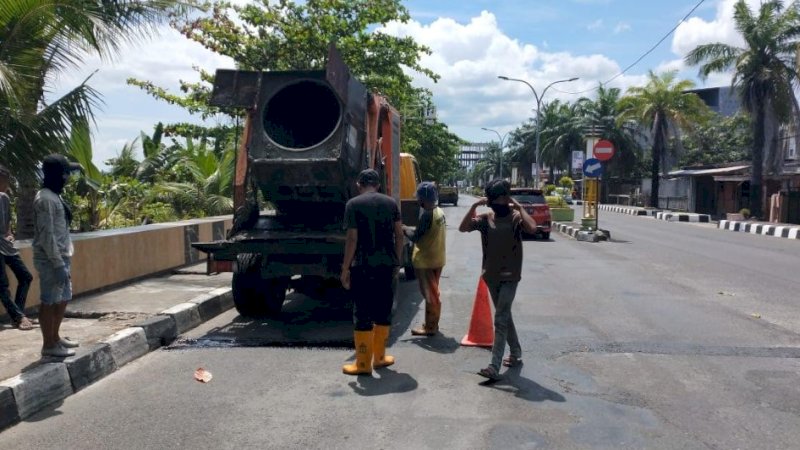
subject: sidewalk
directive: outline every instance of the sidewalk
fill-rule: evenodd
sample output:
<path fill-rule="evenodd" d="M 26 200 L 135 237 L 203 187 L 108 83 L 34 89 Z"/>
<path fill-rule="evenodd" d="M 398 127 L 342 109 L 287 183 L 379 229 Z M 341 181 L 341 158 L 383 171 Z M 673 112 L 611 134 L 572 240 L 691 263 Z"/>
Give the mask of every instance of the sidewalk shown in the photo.
<path fill-rule="evenodd" d="M 172 274 L 144 279 L 116 289 L 76 298 L 68 304 L 66 317 L 61 327 L 61 335 L 81 342 L 76 355 L 65 359 L 41 357 L 41 334 L 38 327 L 29 331 L 17 330 L 7 323 L 0 324 L 0 430 L 24 419 L 50 404 L 59 401 L 114 371 L 125 364 L 174 340 L 176 336 L 223 312 L 233 306 L 230 290 L 231 273 L 206 276 L 204 263 L 176 271 Z"/>

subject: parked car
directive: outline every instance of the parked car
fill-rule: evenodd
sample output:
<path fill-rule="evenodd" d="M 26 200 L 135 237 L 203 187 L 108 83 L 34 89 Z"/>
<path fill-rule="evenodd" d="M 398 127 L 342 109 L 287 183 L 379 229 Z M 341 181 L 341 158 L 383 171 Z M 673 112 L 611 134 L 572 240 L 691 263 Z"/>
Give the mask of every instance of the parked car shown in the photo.
<path fill-rule="evenodd" d="M 535 236 L 539 236 L 545 239 L 550 239 L 551 223 L 551 213 L 542 191 L 538 189 L 526 188 L 511 188 L 511 196 L 521 204 L 528 214 L 530 214 L 537 224 L 537 230 Z M 526 233 L 525 236 L 532 236 Z"/>
<path fill-rule="evenodd" d="M 452 204 L 456 207 L 458 203 L 459 191 L 458 186 L 447 186 L 440 185 L 438 188 L 438 204 L 440 205 L 445 203 Z"/>

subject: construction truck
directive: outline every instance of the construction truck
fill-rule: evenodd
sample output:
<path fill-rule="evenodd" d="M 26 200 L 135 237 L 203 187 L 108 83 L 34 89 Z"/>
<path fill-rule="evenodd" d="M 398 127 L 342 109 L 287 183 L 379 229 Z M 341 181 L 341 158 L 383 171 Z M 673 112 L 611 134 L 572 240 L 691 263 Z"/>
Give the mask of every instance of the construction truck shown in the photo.
<path fill-rule="evenodd" d="M 420 180 L 418 164 L 412 155 L 400 153 L 401 117 L 385 98 L 370 91 L 351 74 L 335 47 L 330 46 L 324 71 L 261 71 L 217 70 L 210 104 L 222 108 L 242 108 L 246 118 L 237 154 L 234 185 L 234 220 L 225 240 L 192 244 L 221 266 L 228 265 L 233 273 L 232 294 L 237 311 L 244 316 L 275 316 L 280 312 L 289 287 L 301 290 L 304 286 L 338 284 L 345 245 L 344 212 L 346 202 L 358 194 L 356 180 L 360 170 L 373 167 L 382 177 L 381 191 L 399 201 L 404 226 L 416 226 L 420 208 L 414 197 L 415 188 Z M 406 280 L 414 277 L 410 261 L 411 244 L 407 241 L 404 262 Z"/>

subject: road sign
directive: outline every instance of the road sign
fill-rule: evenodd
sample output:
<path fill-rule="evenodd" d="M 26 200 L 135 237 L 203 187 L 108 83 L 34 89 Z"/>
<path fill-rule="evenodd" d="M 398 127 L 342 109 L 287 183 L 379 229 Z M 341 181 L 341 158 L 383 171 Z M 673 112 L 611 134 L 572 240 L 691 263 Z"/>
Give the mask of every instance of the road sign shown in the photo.
<path fill-rule="evenodd" d="M 582 167 L 584 160 L 584 152 L 582 151 L 572 151 L 572 168 L 575 169 L 579 169 Z"/>
<path fill-rule="evenodd" d="M 593 178 L 602 176 L 603 171 L 603 167 L 600 161 L 594 158 L 590 158 L 585 161 L 583 165 L 583 170 L 584 176 Z"/>
<path fill-rule="evenodd" d="M 610 160 L 613 156 L 615 152 L 615 148 L 612 142 L 608 140 L 599 140 L 595 145 L 593 149 L 594 158 L 600 161 L 606 161 Z"/>

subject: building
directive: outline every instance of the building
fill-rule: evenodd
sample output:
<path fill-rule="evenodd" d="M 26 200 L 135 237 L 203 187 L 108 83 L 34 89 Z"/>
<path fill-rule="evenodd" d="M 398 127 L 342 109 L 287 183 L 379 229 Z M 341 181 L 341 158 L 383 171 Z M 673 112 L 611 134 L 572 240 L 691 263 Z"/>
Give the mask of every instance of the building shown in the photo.
<path fill-rule="evenodd" d="M 694 89 L 686 91 L 698 95 L 709 108 L 721 115 L 727 117 L 735 115 L 740 109 L 740 102 L 734 91 L 731 87 L 713 87 L 711 88 L 704 88 Z"/>
<path fill-rule="evenodd" d="M 488 148 L 489 143 L 468 143 L 460 145 L 458 159 L 460 167 L 469 171 L 473 170 L 477 162 L 483 158 Z"/>

